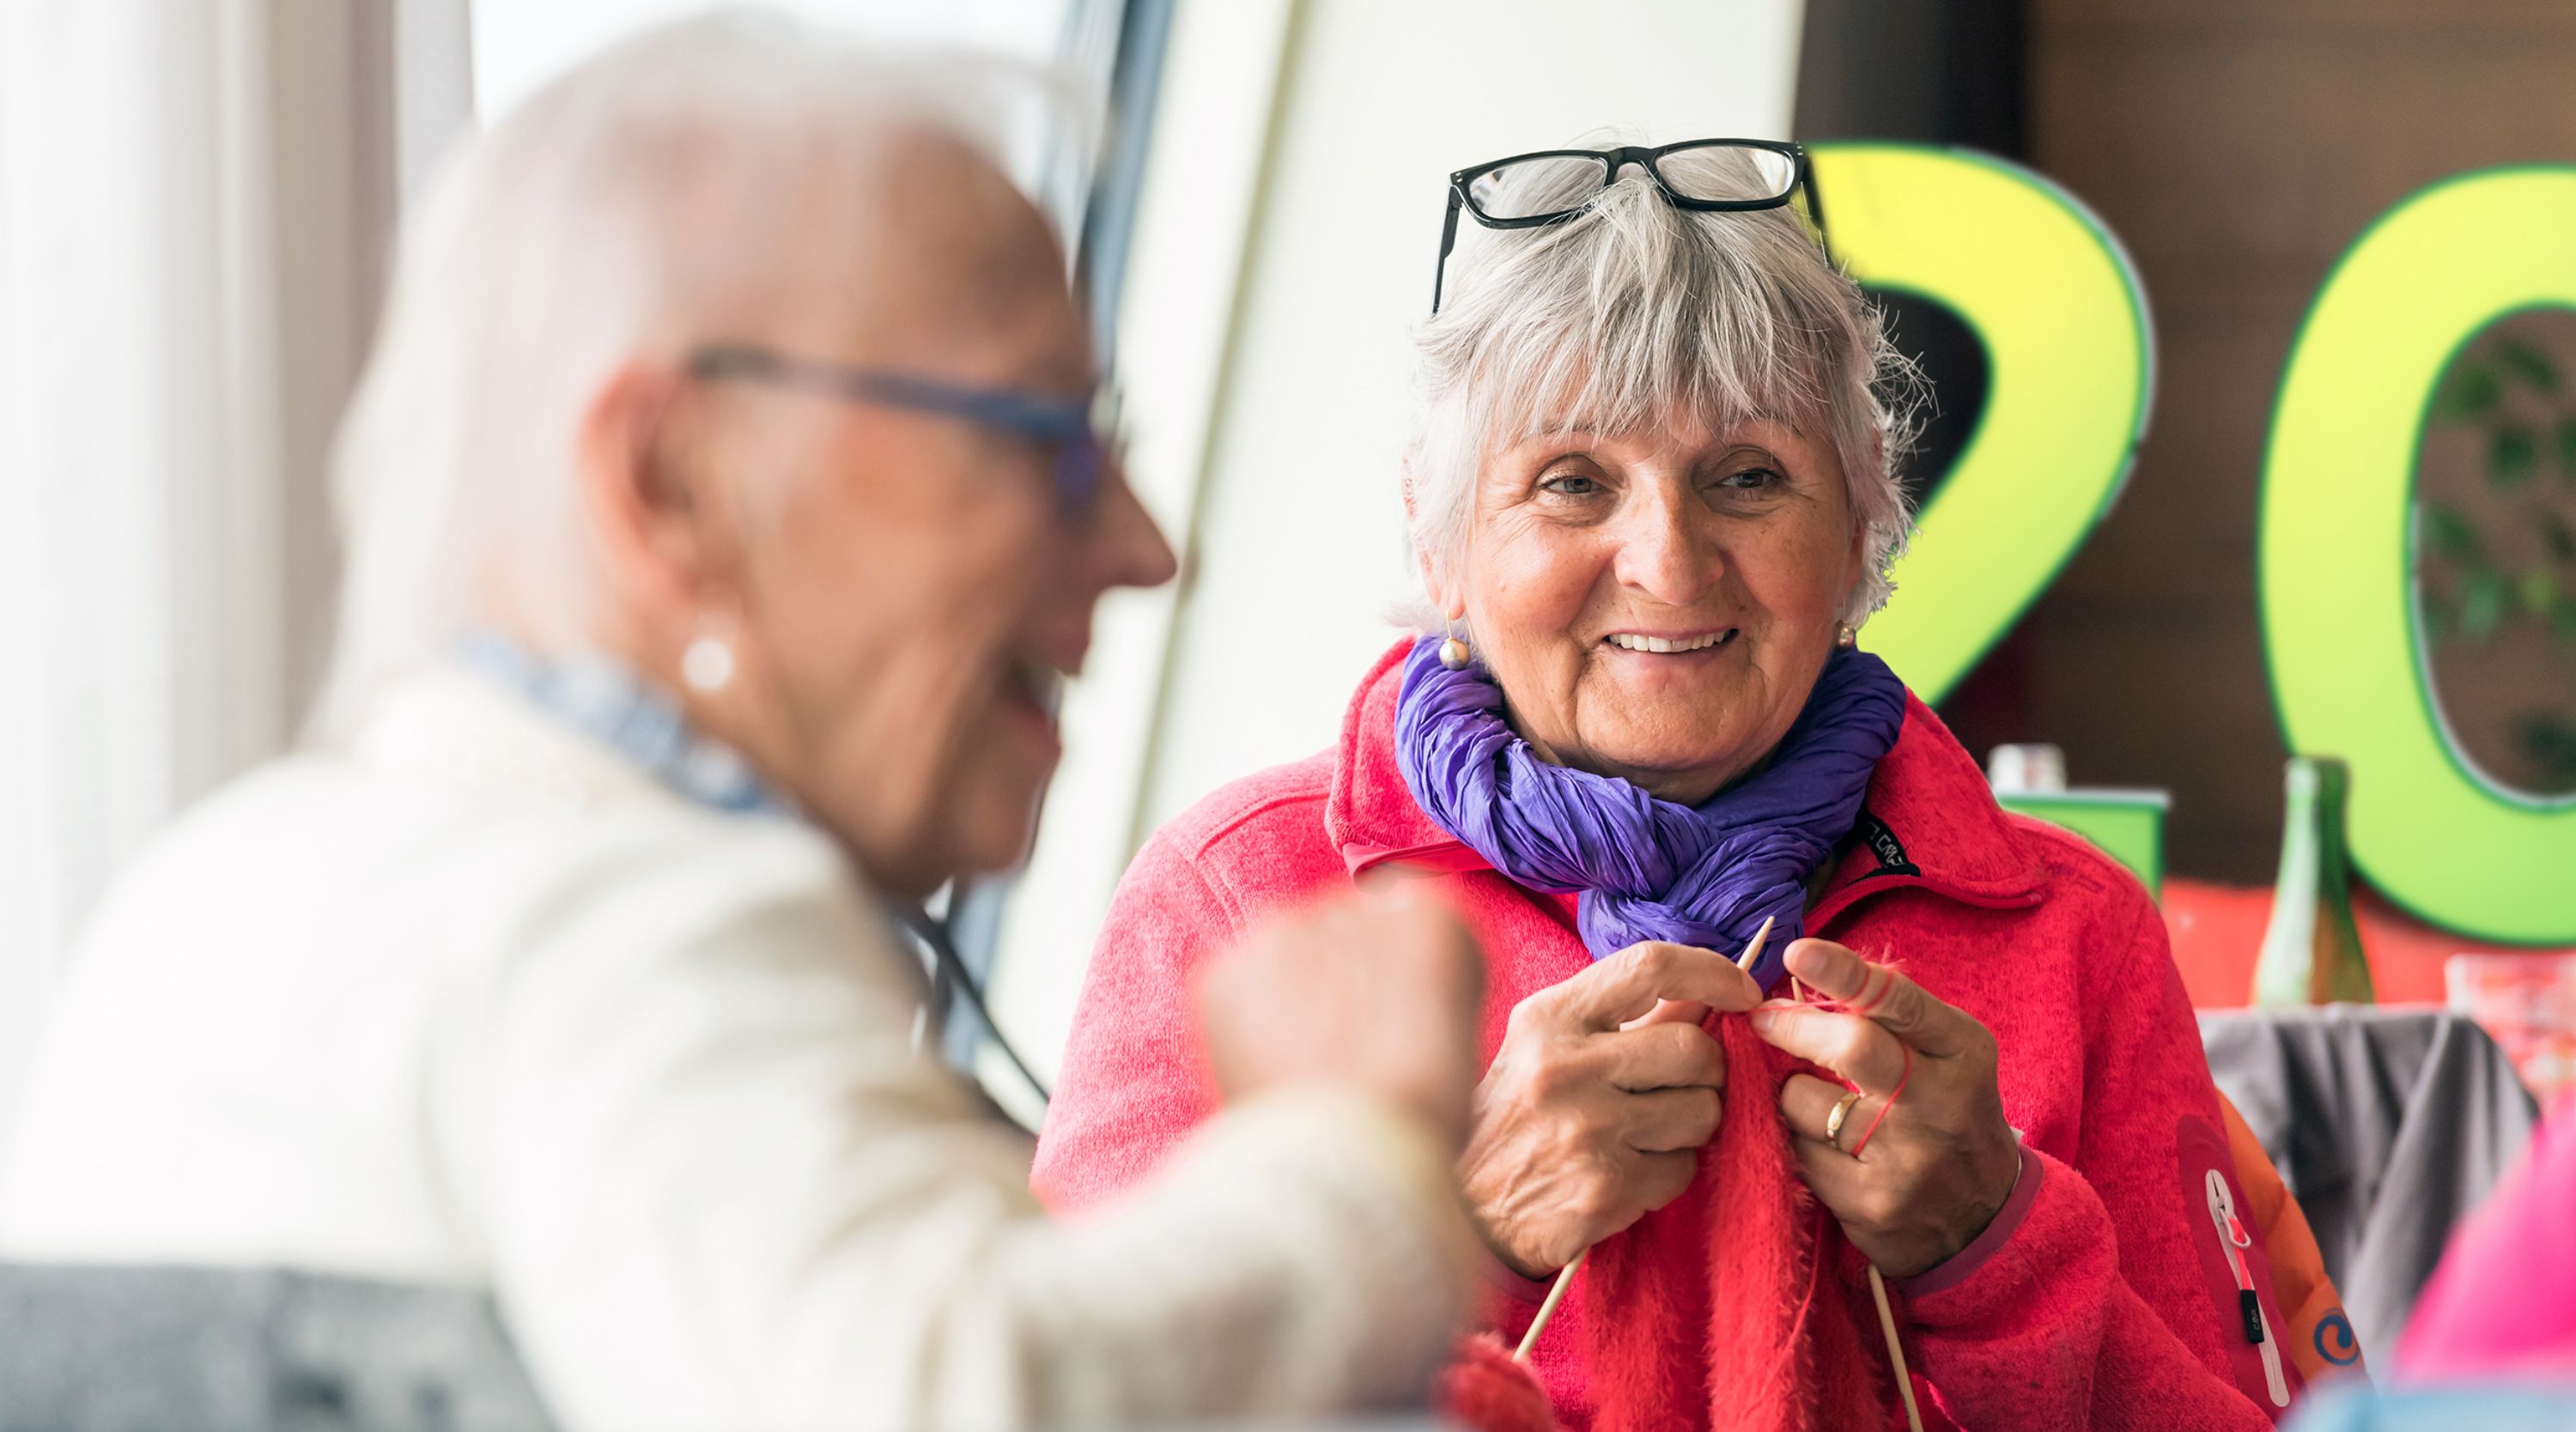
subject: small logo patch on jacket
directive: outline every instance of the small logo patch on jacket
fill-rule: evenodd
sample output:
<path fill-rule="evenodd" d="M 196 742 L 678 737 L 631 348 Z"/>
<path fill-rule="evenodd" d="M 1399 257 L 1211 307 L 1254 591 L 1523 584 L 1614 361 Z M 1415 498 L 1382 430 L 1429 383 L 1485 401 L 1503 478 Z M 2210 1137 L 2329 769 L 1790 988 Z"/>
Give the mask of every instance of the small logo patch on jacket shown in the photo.
<path fill-rule="evenodd" d="M 2313 1336 L 2314 1349 L 2326 1362 L 2341 1367 L 2353 1365 L 2360 1360 L 2361 1353 L 2355 1332 L 2346 1314 L 2338 1309 L 2322 1317 L 2316 1325 Z"/>
<path fill-rule="evenodd" d="M 1909 860 L 1905 847 L 1890 827 L 1865 808 L 1859 815 L 1857 828 L 1878 861 L 1879 867 L 1872 875 L 1888 874 L 1920 876 L 1920 869 Z"/>

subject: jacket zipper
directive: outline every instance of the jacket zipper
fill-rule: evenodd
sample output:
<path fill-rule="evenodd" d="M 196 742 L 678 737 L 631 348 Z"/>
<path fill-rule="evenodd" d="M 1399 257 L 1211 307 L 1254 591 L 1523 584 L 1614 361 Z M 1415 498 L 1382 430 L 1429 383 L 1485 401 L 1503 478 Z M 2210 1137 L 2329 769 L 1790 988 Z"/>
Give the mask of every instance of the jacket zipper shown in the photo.
<path fill-rule="evenodd" d="M 2246 1258 L 2253 1243 L 2233 1206 L 2232 1195 L 2222 1172 L 2213 1168 L 2206 1173 L 2208 1207 L 2236 1286 L 2245 1339 L 2258 1347 L 2265 1374 L 2268 1395 L 2275 1407 L 2287 1408 L 2289 1396 L 2277 1338 L 2270 1329 Z"/>

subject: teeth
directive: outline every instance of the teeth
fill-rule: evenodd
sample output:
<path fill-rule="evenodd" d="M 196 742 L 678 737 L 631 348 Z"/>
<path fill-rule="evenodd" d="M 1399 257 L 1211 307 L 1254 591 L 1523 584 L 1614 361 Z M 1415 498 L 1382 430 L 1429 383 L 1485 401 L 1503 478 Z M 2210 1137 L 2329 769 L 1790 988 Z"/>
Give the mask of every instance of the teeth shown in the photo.
<path fill-rule="evenodd" d="M 1728 633 L 1718 632 L 1679 641 L 1663 638 L 1624 633 L 1611 634 L 1607 639 L 1611 644 L 1628 650 L 1653 653 L 1674 653 L 1695 651 L 1710 648 L 1720 643 Z"/>

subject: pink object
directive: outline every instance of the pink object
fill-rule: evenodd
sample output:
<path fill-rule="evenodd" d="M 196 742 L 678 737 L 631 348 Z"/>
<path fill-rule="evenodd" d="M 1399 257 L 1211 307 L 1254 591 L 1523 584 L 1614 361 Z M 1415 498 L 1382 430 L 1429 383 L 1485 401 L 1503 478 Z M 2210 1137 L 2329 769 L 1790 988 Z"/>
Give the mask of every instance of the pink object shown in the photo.
<path fill-rule="evenodd" d="M 2576 963 L 2563 954 L 2462 953 L 2450 957 L 2445 967 L 2449 1006 L 2470 1016 L 2498 1042 L 2543 1108 L 2576 1088 Z"/>
<path fill-rule="evenodd" d="M 2443 1261 L 2421 1296 L 2394 1355 L 2396 1381 L 2409 1384 L 2479 1380 L 2536 1381 L 2562 1385 L 2576 1383 L 2576 1094 L 2560 1100 L 2536 1133 L 2526 1156 L 2490 1200 L 2454 1232 Z"/>
<path fill-rule="evenodd" d="M 2136 880 L 2075 836 L 1998 810 L 1979 768 L 1930 711 L 1910 698 L 1904 731 L 1872 781 L 1862 828 L 1809 917 L 1811 931 L 1887 961 L 1984 1022 L 2000 1044 L 2004 1112 L 2024 1134 L 2032 1194 L 2016 1228 L 1966 1259 L 1893 1287 L 1928 1425 L 2266 1427 L 2276 1419 L 2202 1183 L 2212 1169 L 2233 1181 L 2218 1103 L 2159 913 Z M 1338 749 L 1226 785 L 1154 835 L 1124 878 L 1091 965 L 1034 1172 L 1036 1190 L 1058 1210 L 1079 1210 L 1134 1183 L 1216 1105 L 1191 1017 L 1191 974 L 1264 917 L 1373 875 L 1434 881 L 1476 928 L 1490 963 L 1483 1046 L 1490 1058 L 1514 1003 L 1588 966 L 1569 897 L 1534 894 L 1501 877 L 1417 809 L 1394 764 L 1392 729 L 1399 645 L 1375 666 L 1352 702 Z M 1779 1303 L 1803 1313 L 1813 1290 L 1796 1278 L 1796 1243 L 1731 1219 L 1704 1220 L 1711 1183 L 1749 1160 L 1708 1157 L 1695 1193 L 1599 1246 L 1532 1359 L 1565 1427 L 1728 1427 L 1746 1370 L 1713 1334 L 1737 1318 L 1774 1328 Z M 1514 1344 L 1536 1304 L 1495 1294 L 1489 1328 Z M 1720 1145 L 1763 1128 L 1731 1099 Z M 2260 1256 L 2250 1258 L 2270 1327 L 2284 1326 Z M 1837 1257 L 1823 1272 L 1847 1302 L 1860 1270 Z M 1895 1416 L 1881 1352 L 1870 1358 L 1883 1412 Z M 1775 1367 L 1794 1390 L 1815 1385 L 1791 1359 Z M 1836 1231 L 1815 1243 L 1848 1253 Z"/>

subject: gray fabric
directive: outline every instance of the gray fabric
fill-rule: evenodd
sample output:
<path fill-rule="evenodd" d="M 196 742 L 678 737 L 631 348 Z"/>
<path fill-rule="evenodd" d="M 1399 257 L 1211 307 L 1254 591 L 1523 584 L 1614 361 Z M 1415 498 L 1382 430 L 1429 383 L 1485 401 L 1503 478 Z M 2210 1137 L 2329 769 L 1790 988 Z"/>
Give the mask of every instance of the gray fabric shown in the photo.
<path fill-rule="evenodd" d="M 2499 1047 L 2473 1022 L 2445 1009 L 2332 1006 L 2203 1013 L 2201 1027 L 2213 1075 L 2270 1155 L 2308 1219 L 2368 1363 L 2383 1367 L 2455 1221 L 2483 1201 L 2526 1145 L 2537 1118 L 2536 1105 Z"/>
<path fill-rule="evenodd" d="M 464 1290 L 400 1287 L 274 1270 L 58 1267 L 0 1263 L 0 1432 L 446 1432 L 541 1432 L 551 1426 L 488 1297 Z"/>
<path fill-rule="evenodd" d="M 275 1270 L 42 1266 L 0 1262 L 0 1432 L 553 1432 L 489 1296 L 467 1290 L 400 1286 Z M 1174 1432 L 1441 1432 L 1447 1424 L 1420 1417 L 1393 1416 L 1321 1423 L 1204 1423 Z"/>

